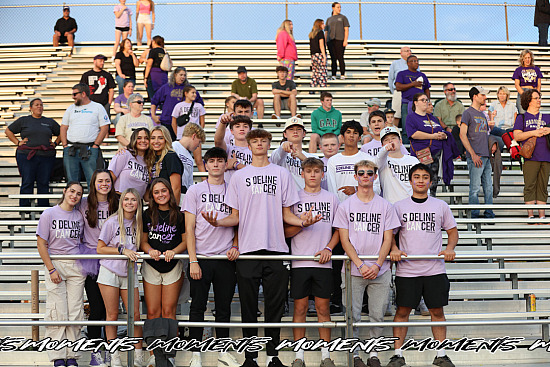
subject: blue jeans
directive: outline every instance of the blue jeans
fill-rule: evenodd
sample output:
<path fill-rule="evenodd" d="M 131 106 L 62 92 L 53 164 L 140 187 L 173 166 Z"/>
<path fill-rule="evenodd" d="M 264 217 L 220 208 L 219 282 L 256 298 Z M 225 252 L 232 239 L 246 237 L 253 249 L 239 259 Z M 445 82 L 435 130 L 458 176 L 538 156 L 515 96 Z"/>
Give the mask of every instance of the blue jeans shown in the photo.
<path fill-rule="evenodd" d="M 131 78 L 127 78 L 125 79 L 121 77 L 117 74 L 116 77 L 116 82 L 118 86 L 118 90 L 119 94 L 120 95 L 124 94 L 123 85 L 124 87 L 124 82 L 127 80 L 129 80 L 133 82 L 135 87 L 136 81 L 136 80 Z"/>
<path fill-rule="evenodd" d="M 402 143 L 405 144 L 409 144 L 409 137 L 407 136 L 406 127 L 406 120 L 408 113 L 408 102 L 402 102 L 401 109 L 401 120 L 400 118 L 401 124 L 401 133 Z"/>
<path fill-rule="evenodd" d="M 549 24 L 547 23 L 543 23 L 537 25 L 539 32 L 539 36 L 538 45 L 544 47 L 548 46 L 548 32 Z"/>
<path fill-rule="evenodd" d="M 55 156 L 40 156 L 36 155 L 29 160 L 27 160 L 27 154 L 16 154 L 16 159 L 19 171 L 22 181 L 21 180 L 20 194 L 33 194 L 34 188 L 34 183 L 36 180 L 37 194 L 49 194 L 49 184 L 51 175 L 55 162 Z M 49 199 L 38 199 L 37 202 L 38 206 L 49 207 Z M 26 207 L 30 206 L 30 199 L 20 199 L 18 204 L 22 207 Z"/>
<path fill-rule="evenodd" d="M 502 152 L 504 147 L 504 143 L 502 139 L 502 135 L 506 133 L 506 132 L 510 132 L 514 130 L 512 129 L 504 129 L 497 127 L 493 127 L 495 128 L 491 129 L 490 134 L 496 137 L 500 151 Z"/>
<path fill-rule="evenodd" d="M 93 173 L 96 169 L 97 165 L 97 161 L 99 154 L 99 148 L 94 148 L 90 147 L 90 154 L 87 159 L 82 159 L 80 156 L 80 149 L 76 149 L 76 153 L 75 156 L 69 156 L 68 152 L 70 147 L 63 148 L 63 160 L 66 177 L 68 182 L 73 181 L 80 181 L 80 171 L 81 167 L 84 174 L 89 188 L 91 178 Z"/>
<path fill-rule="evenodd" d="M 468 156 L 467 163 L 470 178 L 469 191 L 469 204 L 479 204 L 478 194 L 482 185 L 485 199 L 485 204 L 493 204 L 492 168 L 488 157 L 481 157 L 482 163 L 482 167 L 476 167 L 472 159 Z M 489 218 L 494 218 L 495 216 L 492 210 L 484 210 L 484 217 Z M 472 210 L 471 217 L 475 218 L 479 217 L 479 210 Z"/>

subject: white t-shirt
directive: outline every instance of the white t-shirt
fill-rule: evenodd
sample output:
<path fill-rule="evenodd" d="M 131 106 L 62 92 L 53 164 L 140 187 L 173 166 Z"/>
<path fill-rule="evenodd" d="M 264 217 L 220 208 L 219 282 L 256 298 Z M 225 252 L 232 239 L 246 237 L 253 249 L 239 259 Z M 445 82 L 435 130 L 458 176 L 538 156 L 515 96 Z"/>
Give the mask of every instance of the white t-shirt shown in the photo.
<path fill-rule="evenodd" d="M 62 125 L 69 126 L 67 132 L 67 138 L 70 143 L 90 143 L 94 142 L 98 135 L 102 126 L 110 125 L 110 121 L 105 109 L 101 104 L 91 101 L 89 104 L 77 106 L 73 103 L 65 112 L 62 121 Z"/>
<path fill-rule="evenodd" d="M 193 185 L 193 173 L 194 159 L 192 154 L 184 147 L 183 147 L 179 141 L 173 143 L 172 147 L 177 154 L 183 165 L 183 173 L 181 177 L 182 181 L 182 185 L 188 189 Z"/>
<path fill-rule="evenodd" d="M 412 188 L 409 179 L 409 171 L 411 167 L 419 163 L 419 160 L 415 157 L 408 155 L 404 155 L 400 158 L 393 158 L 388 156 L 389 152 L 385 148 L 381 148 L 379 152 L 375 158 L 375 162 L 379 168 L 378 172 L 384 198 L 392 204 L 396 202 L 404 199 L 412 195 Z"/>
<path fill-rule="evenodd" d="M 362 113 L 360 117 L 360 123 L 363 128 L 368 127 L 368 125 L 369 115 L 370 115 L 368 111 L 366 111 Z"/>
<path fill-rule="evenodd" d="M 374 139 L 369 142 L 365 144 L 363 144 L 360 150 L 374 157 L 376 156 L 382 147 L 381 141 L 379 140 Z M 401 152 L 405 155 L 406 153 L 406 155 L 410 154 L 408 150 L 405 148 L 403 144 L 401 146 Z"/>
<path fill-rule="evenodd" d="M 298 157 L 294 157 L 283 150 L 281 145 L 271 154 L 270 161 L 271 162 L 287 169 L 291 174 L 297 186 L 298 190 L 304 189 L 305 185 L 304 179 L 301 176 L 302 170 L 301 166 L 302 162 Z M 302 150 L 302 153 L 307 157 L 317 157 L 317 155 Z"/>
<path fill-rule="evenodd" d="M 355 173 L 354 168 L 355 163 L 364 160 L 375 161 L 373 157 L 363 152 L 360 151 L 353 155 L 347 156 L 339 153 L 330 158 L 327 165 L 327 175 L 328 191 L 336 194 L 341 202 L 349 197 L 342 192 L 338 190 L 340 187 L 347 186 L 352 186 L 357 187 L 358 185 L 357 181 L 354 177 Z M 379 177 L 374 182 L 374 188 L 375 193 L 380 194 L 380 188 Z"/>

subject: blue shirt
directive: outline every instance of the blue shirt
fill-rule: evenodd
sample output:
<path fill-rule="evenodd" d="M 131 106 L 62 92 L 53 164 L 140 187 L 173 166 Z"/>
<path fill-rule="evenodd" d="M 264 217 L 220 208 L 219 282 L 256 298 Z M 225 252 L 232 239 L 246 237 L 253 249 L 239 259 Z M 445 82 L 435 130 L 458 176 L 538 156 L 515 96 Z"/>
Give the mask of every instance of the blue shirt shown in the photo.
<path fill-rule="evenodd" d="M 400 59 L 393 61 L 390 67 L 388 77 L 388 85 L 390 89 L 391 93 L 393 93 L 395 89 L 395 83 L 398 72 L 408 69 L 407 61 L 402 58 L 398 58 Z"/>

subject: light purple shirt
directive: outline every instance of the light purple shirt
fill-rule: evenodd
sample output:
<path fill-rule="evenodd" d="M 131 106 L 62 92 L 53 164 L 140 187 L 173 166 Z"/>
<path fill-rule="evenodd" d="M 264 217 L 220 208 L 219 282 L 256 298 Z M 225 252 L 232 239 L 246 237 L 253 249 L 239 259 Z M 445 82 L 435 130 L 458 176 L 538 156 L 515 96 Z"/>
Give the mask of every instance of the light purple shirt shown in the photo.
<path fill-rule="evenodd" d="M 47 242 L 48 253 L 52 255 L 79 254 L 79 245 L 81 241 L 84 225 L 84 221 L 80 212 L 74 208 L 72 211 L 65 211 L 58 205 L 45 210 L 40 217 L 36 233 L 39 236 Z"/>
<path fill-rule="evenodd" d="M 127 6 L 120 17 L 118 19 L 115 15 L 115 27 L 129 27 L 130 25 L 130 19 L 132 15 L 132 13 L 131 9 Z M 118 12 L 122 9 L 122 5 L 115 5 L 114 10 L 114 12 Z"/>
<path fill-rule="evenodd" d="M 389 202 L 377 195 L 368 203 L 361 201 L 356 193 L 340 204 L 333 225 L 337 228 L 347 229 L 349 232 L 349 240 L 359 256 L 366 256 L 371 255 L 378 256 L 383 243 L 384 231 L 398 228 L 400 224 L 394 208 Z M 389 269 L 389 261 L 385 261 L 378 274 L 379 277 Z M 357 267 L 352 265 L 350 273 L 354 276 L 361 276 Z M 364 260 L 363 263 L 367 266 L 372 266 L 377 260 Z M 345 264 L 341 270 L 345 272 Z"/>
<path fill-rule="evenodd" d="M 228 185 L 224 181 L 224 185 L 213 185 L 203 181 L 190 187 L 185 196 L 183 202 L 182 211 L 188 212 L 195 215 L 195 246 L 197 254 L 207 256 L 224 254 L 231 248 L 234 236 L 234 229 L 231 227 L 215 227 L 209 224 L 202 216 L 200 212 L 212 212 L 217 213 L 218 220 L 222 219 L 231 214 L 232 209 L 225 204 L 225 198 Z"/>
<path fill-rule="evenodd" d="M 117 248 L 121 246 L 133 251 L 137 251 L 136 240 L 136 227 L 134 224 L 134 220 L 130 220 L 124 219 L 124 224 L 126 236 L 124 245 L 120 243 L 120 229 L 117 215 L 110 217 L 104 224 L 100 233 L 99 240 L 103 241 L 107 246 Z M 127 277 L 127 260 L 120 260 L 100 259 L 100 265 L 120 276 Z"/>
<path fill-rule="evenodd" d="M 322 215 L 322 219 L 313 225 L 302 229 L 298 234 L 291 238 L 292 255 L 314 255 L 325 248 L 331 240 L 333 232 L 332 230 L 334 218 L 338 207 L 339 201 L 336 195 L 325 190 L 321 189 L 318 193 L 311 193 L 301 190 L 298 193 L 300 201 L 291 207 L 292 212 L 298 216 L 302 215 L 311 209 L 312 216 Z M 317 261 L 307 261 L 295 260 L 291 262 L 293 268 L 309 267 L 322 268 L 332 268 L 332 261 L 322 264 Z"/>
<path fill-rule="evenodd" d="M 285 169 L 274 164 L 270 164 L 264 167 L 255 167 L 250 165 L 236 172 L 229 183 L 226 199 L 226 204 L 232 208 L 239 210 L 239 225 L 238 229 L 239 243 L 239 250 L 241 254 L 262 250 L 266 250 L 275 252 L 288 253 L 288 247 L 285 241 L 283 226 L 282 208 L 291 206 L 297 203 L 299 199 L 295 184 L 289 172 Z"/>
<path fill-rule="evenodd" d="M 226 144 L 226 151 L 229 158 L 232 158 L 234 152 L 235 153 L 235 157 L 239 163 L 247 166 L 252 163 L 252 154 L 251 150 L 247 147 L 236 146 L 231 144 Z M 231 178 L 236 171 L 232 169 L 225 171 L 224 178 L 227 183 L 230 183 Z"/>
<path fill-rule="evenodd" d="M 448 205 L 442 200 L 430 197 L 423 203 L 415 203 L 410 197 L 395 203 L 395 209 L 401 224 L 399 235 L 399 249 L 410 255 L 437 255 L 442 249 L 442 230 L 448 230 L 458 226 Z M 403 256 L 401 261 L 397 262 L 397 266 L 396 275 L 403 277 L 413 277 L 437 275 L 445 273 L 445 264 L 444 260 L 403 260 L 407 259 Z"/>
<path fill-rule="evenodd" d="M 189 117 L 188 123 L 194 123 L 200 126 L 200 117 L 206 114 L 205 108 L 202 104 L 194 102 L 193 109 Z M 191 103 L 183 101 L 175 105 L 172 113 L 172 117 L 177 118 L 187 113 L 190 109 Z M 181 139 L 185 125 L 181 126 L 177 126 L 176 135 L 178 140 Z"/>
<path fill-rule="evenodd" d="M 118 192 L 122 192 L 128 188 L 135 188 L 139 193 L 142 198 L 145 193 L 149 180 L 149 175 L 146 163 L 145 163 L 144 158 L 138 155 L 135 157 L 127 150 L 120 154 L 116 154 L 110 161 L 108 169 L 116 176 L 116 180 L 114 184 L 115 190 Z"/>
<path fill-rule="evenodd" d="M 109 204 L 107 201 L 103 202 L 98 202 L 97 211 L 97 223 L 95 228 L 91 228 L 88 223 L 86 216 L 88 209 L 87 197 L 82 198 L 81 202 L 78 208 L 84 220 L 83 242 L 88 248 L 96 250 L 97 246 L 99 237 L 101 229 L 104 223 L 108 218 L 110 214 L 109 211 Z"/>

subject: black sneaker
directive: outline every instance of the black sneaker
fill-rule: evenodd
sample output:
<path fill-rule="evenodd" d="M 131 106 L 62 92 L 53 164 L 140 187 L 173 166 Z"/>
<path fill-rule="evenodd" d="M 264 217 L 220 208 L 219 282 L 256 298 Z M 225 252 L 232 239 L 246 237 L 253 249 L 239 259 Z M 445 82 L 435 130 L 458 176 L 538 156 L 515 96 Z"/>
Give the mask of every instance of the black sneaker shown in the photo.
<path fill-rule="evenodd" d="M 446 367 L 455 367 L 455 366 L 448 356 L 444 355 L 446 356 L 440 357 L 436 357 L 433 362 L 433 366 Z"/>
<path fill-rule="evenodd" d="M 404 357 L 396 355 L 395 355 L 391 357 L 389 362 L 386 367 L 400 367 L 407 366 L 405 361 Z"/>
<path fill-rule="evenodd" d="M 372 367 L 381 367 L 381 364 L 379 358 L 375 356 L 374 356 L 367 359 L 367 366 Z"/>
<path fill-rule="evenodd" d="M 330 306 L 330 314 L 333 315 L 337 315 L 342 313 L 342 307 L 338 305 L 332 304 Z"/>
<path fill-rule="evenodd" d="M 283 365 L 279 358 L 276 356 L 274 357 L 273 357 L 271 361 L 268 365 L 268 367 L 285 367 L 287 366 Z"/>
<path fill-rule="evenodd" d="M 257 363 L 254 359 L 250 358 L 245 358 L 245 360 L 242 366 L 240 367 L 259 367 Z"/>

